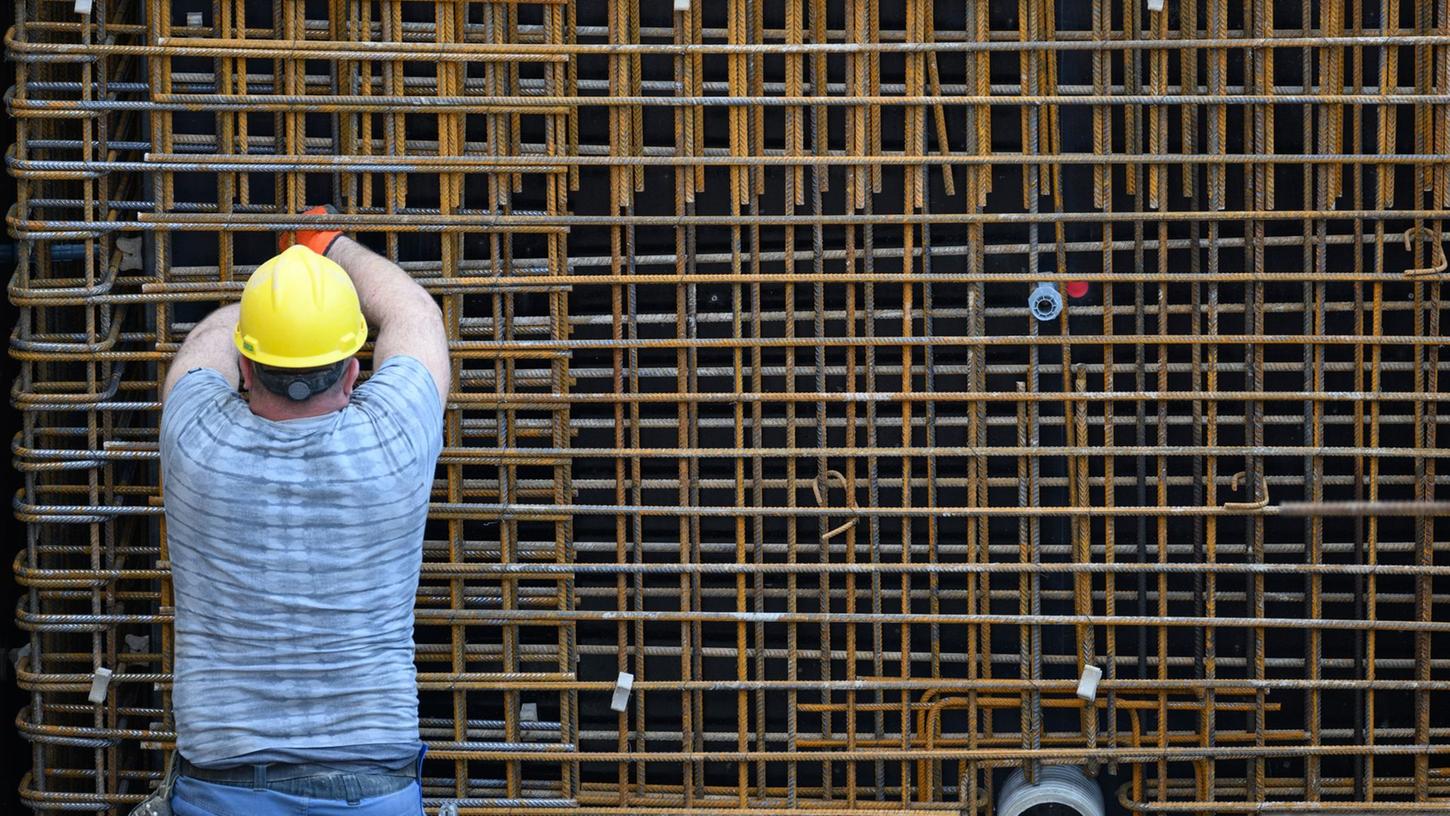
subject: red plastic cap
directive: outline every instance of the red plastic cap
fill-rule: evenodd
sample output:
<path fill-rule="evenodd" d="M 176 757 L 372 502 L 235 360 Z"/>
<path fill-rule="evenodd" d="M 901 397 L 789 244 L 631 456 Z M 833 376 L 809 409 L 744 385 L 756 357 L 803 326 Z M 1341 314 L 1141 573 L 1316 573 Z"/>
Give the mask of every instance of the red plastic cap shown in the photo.
<path fill-rule="evenodd" d="M 1080 280 L 1075 280 L 1067 282 L 1066 287 L 1067 294 L 1074 299 L 1083 297 L 1089 292 L 1089 282 Z"/>

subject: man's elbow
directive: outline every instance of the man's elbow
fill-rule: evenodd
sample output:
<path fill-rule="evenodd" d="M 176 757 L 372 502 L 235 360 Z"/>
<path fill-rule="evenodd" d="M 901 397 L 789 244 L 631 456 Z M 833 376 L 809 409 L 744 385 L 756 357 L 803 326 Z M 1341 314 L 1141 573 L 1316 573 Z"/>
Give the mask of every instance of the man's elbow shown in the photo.
<path fill-rule="evenodd" d="M 430 294 L 420 289 L 416 295 L 411 299 L 408 309 L 408 320 L 414 325 L 422 325 L 426 323 L 430 323 L 441 327 L 443 322 L 443 314 L 439 304 Z"/>
<path fill-rule="evenodd" d="M 370 320 L 376 318 L 376 329 L 385 332 L 391 329 L 406 330 L 410 332 L 418 327 L 430 325 L 442 327 L 442 311 L 439 305 L 430 294 L 418 287 L 412 287 L 389 296 L 387 309 L 376 315 L 370 315 Z"/>

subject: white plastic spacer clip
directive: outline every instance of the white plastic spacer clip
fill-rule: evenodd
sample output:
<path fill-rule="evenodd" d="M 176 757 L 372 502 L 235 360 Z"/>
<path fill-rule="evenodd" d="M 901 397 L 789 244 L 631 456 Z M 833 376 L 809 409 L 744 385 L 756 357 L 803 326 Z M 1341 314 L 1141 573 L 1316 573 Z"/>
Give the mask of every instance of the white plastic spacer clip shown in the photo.
<path fill-rule="evenodd" d="M 1147 6 L 1149 11 L 1157 12 L 1161 12 L 1165 10 L 1165 4 L 1166 0 L 1147 0 Z"/>
<path fill-rule="evenodd" d="M 188 27 L 201 27 L 205 25 L 205 17 L 203 12 L 188 12 L 186 18 Z"/>
<path fill-rule="evenodd" d="M 522 703 L 520 707 L 520 720 L 523 722 L 538 722 L 538 703 Z"/>
<path fill-rule="evenodd" d="M 73 8 L 75 14 L 90 14 L 92 10 L 92 0 L 75 0 Z"/>
<path fill-rule="evenodd" d="M 113 674 L 112 670 L 104 667 L 100 667 L 96 669 L 88 696 L 88 700 L 94 704 L 99 704 L 105 701 L 109 684 Z"/>
<path fill-rule="evenodd" d="M 677 12 L 688 12 L 691 8 L 692 0 L 674 0 L 673 9 Z"/>
<path fill-rule="evenodd" d="M 141 250 L 142 246 L 142 239 L 140 235 L 128 237 L 117 238 L 115 244 L 121 255 L 120 270 L 125 271 L 141 270 L 143 266 Z"/>
<path fill-rule="evenodd" d="M 128 652 L 141 653 L 148 652 L 150 647 L 150 638 L 146 635 L 125 635 L 124 639 Z"/>
<path fill-rule="evenodd" d="M 628 703 L 634 680 L 634 675 L 626 672 L 620 672 L 617 678 L 610 707 L 617 712 L 623 712 L 627 709 Z"/>
<path fill-rule="evenodd" d="M 1102 675 L 1102 669 L 1094 665 L 1088 665 L 1084 667 L 1076 689 L 1076 696 L 1086 701 L 1092 701 L 1096 699 L 1098 685 Z"/>

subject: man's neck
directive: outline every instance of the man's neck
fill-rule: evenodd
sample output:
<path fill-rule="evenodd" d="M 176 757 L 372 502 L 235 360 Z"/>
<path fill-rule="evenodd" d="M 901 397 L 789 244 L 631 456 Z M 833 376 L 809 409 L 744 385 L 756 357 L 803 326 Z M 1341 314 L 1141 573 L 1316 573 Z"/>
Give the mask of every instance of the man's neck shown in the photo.
<path fill-rule="evenodd" d="M 316 398 L 298 403 L 253 392 L 248 406 L 255 415 L 271 421 L 285 421 L 310 418 L 336 412 L 346 406 L 348 399 L 339 395 L 334 395 Z"/>

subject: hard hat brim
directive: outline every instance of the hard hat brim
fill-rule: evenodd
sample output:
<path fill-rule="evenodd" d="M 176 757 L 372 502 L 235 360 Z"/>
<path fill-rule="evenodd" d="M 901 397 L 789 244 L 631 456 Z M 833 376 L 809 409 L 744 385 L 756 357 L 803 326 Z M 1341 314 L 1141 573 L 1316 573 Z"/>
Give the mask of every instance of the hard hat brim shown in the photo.
<path fill-rule="evenodd" d="M 365 335 L 359 338 L 350 348 L 344 347 L 331 350 L 325 353 L 304 357 L 293 357 L 270 354 L 262 351 L 248 351 L 244 339 L 239 329 L 233 333 L 233 344 L 241 355 L 257 363 L 277 368 L 310 368 L 328 365 L 349 358 L 360 350 L 365 341 Z"/>

